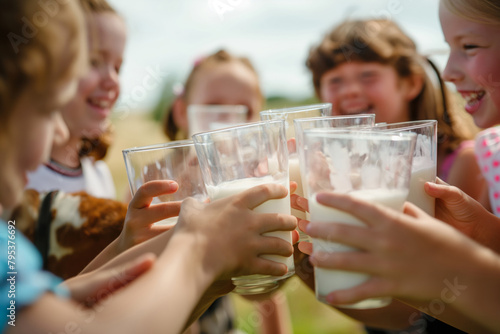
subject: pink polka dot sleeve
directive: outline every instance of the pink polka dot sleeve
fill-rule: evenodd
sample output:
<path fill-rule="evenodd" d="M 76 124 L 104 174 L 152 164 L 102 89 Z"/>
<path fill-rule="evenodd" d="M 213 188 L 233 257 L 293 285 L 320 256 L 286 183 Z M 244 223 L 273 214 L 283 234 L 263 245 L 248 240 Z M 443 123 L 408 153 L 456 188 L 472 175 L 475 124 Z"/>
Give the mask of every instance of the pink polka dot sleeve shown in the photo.
<path fill-rule="evenodd" d="M 485 179 L 488 183 L 490 203 L 494 214 L 500 217 L 500 126 L 487 129 L 478 134 L 475 140 L 475 152 L 477 161 L 480 168 Z"/>

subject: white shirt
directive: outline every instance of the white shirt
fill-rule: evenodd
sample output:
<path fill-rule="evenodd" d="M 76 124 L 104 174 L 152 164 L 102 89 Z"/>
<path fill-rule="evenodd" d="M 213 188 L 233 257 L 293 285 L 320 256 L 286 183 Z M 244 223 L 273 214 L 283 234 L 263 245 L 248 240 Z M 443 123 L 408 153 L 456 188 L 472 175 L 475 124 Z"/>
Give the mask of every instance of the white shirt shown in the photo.
<path fill-rule="evenodd" d="M 116 193 L 112 177 L 108 167 L 104 161 L 100 160 L 95 162 L 91 158 L 85 157 L 81 159 L 82 173 L 76 176 L 72 175 L 68 175 L 55 170 L 46 165 L 42 165 L 35 171 L 28 174 L 28 180 L 27 189 L 34 189 L 40 192 L 47 192 L 53 190 L 61 190 L 68 193 L 84 191 L 93 196 L 101 198 L 105 198 L 116 199 Z"/>

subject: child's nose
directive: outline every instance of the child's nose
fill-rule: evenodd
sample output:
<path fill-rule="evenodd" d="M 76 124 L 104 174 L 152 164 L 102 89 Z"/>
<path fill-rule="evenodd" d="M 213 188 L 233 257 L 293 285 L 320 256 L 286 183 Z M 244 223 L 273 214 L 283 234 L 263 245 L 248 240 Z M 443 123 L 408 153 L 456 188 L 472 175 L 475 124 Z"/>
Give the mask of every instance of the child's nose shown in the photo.
<path fill-rule="evenodd" d="M 342 97 L 347 97 L 356 96 L 360 94 L 361 90 L 360 83 L 356 80 L 345 80 L 341 87 L 339 92 Z"/>
<path fill-rule="evenodd" d="M 462 79 L 463 79 L 463 74 L 458 65 L 458 56 L 452 53 L 451 52 L 446 65 L 442 73 L 443 80 L 451 82 L 456 82 Z"/>
<path fill-rule="evenodd" d="M 102 87 L 108 90 L 112 89 L 119 88 L 119 76 L 117 72 L 114 67 L 110 66 L 107 66 L 105 70 L 103 70 L 102 77 Z"/>

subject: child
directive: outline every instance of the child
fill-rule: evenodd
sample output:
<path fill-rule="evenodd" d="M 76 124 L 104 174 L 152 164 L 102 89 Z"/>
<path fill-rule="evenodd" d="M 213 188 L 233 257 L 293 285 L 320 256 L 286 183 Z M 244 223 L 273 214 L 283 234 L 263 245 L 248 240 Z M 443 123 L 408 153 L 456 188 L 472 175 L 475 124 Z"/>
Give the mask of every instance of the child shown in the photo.
<path fill-rule="evenodd" d="M 120 92 L 119 73 L 122 61 L 126 38 L 126 29 L 124 21 L 105 0 L 80 0 L 86 14 L 86 18 L 89 36 L 90 70 L 79 82 L 77 93 L 70 103 L 62 111 L 63 117 L 69 129 L 70 137 L 68 141 L 62 145 L 54 145 L 51 152 L 51 158 L 49 162 L 40 166 L 34 173 L 30 173 L 27 187 L 42 192 L 58 189 L 67 192 L 85 191 L 92 196 L 115 199 L 115 189 L 112 177 L 106 163 L 102 160 L 105 156 L 111 140 L 109 117 Z"/>
<path fill-rule="evenodd" d="M 252 64 L 247 58 L 234 56 L 224 50 L 220 50 L 213 54 L 196 62 L 184 85 L 183 91 L 179 94 L 168 111 L 165 118 L 164 132 L 170 140 L 187 139 L 188 129 L 187 107 L 191 104 L 241 105 L 247 106 L 248 110 L 247 121 L 254 121 L 258 119 L 263 103 L 263 96 L 260 88 L 258 76 Z"/>
<path fill-rule="evenodd" d="M 330 194 L 319 194 L 317 200 L 322 204 L 341 209 L 364 221 L 368 227 L 360 228 L 331 223 L 327 224 L 313 223 L 301 226 L 312 236 L 346 244 L 364 250 L 360 252 L 338 253 L 334 256 L 325 254 L 313 254 L 311 261 L 316 265 L 322 267 L 368 273 L 374 277 L 362 285 L 347 290 L 331 293 L 328 298 L 332 304 L 352 303 L 367 298 L 381 296 L 391 296 L 399 298 L 416 307 L 424 307 L 435 316 L 469 332 L 499 332 L 498 311 L 500 307 L 500 257 L 498 253 L 500 220 L 458 189 L 440 184 L 426 183 L 426 192 L 438 199 L 436 217 L 445 219 L 459 231 L 428 216 L 410 203 L 405 204 L 404 214 L 346 196 Z M 491 126 L 500 120 L 500 88 L 493 79 L 500 74 L 499 60 L 500 54 L 500 2 L 496 0 L 466 0 L 460 1 L 440 0 L 440 19 L 445 38 L 451 49 L 444 77 L 454 83 L 459 91 L 467 100 L 467 110 L 472 113 L 477 126 Z M 310 245 L 300 245 L 302 251 L 311 252 Z M 495 245 L 495 252 L 483 246 Z"/>
<path fill-rule="evenodd" d="M 0 240 L 6 250 L 9 245 L 9 258 L 6 252 L 2 257 L 2 305 L 4 312 L 1 329 L 9 333 L 85 332 L 94 333 L 166 333 L 177 333 L 192 320 L 188 318 L 194 309 L 193 317 L 217 296 L 230 290 L 229 277 L 249 274 L 283 275 L 286 271 L 285 265 L 259 258 L 259 254 L 292 255 L 291 246 L 280 239 L 260 236 L 271 230 L 293 230 L 296 224 L 293 216 L 257 214 L 250 209 L 269 199 L 285 197 L 288 192 L 282 187 L 269 185 L 254 188 L 234 197 L 204 205 L 189 199 L 182 205 L 179 221 L 173 233 L 165 233 L 109 263 L 103 269 L 72 281 L 64 287 L 57 288 L 58 279 L 39 269 L 39 256 L 20 233 L 16 233 L 15 222 L 0 222 Z M 73 0 L 59 5 L 58 10 L 29 40 L 24 36 L 26 20 L 44 13 L 38 2 L 26 0 L 2 1 L 1 7 L 0 34 L 10 38 L 1 40 L 0 72 L 4 74 L 0 79 L 0 153 L 3 159 L 0 168 L 0 208 L 12 208 L 19 200 L 26 182 L 26 172 L 34 169 L 49 156 L 49 150 L 52 143 L 57 112 L 74 94 L 79 72 L 86 67 L 84 25 L 81 11 Z M 152 259 L 143 258 L 120 270 L 117 266 L 134 256 L 134 252 L 153 250 L 160 254 L 156 265 L 152 266 Z M 168 182 L 157 182 L 149 185 L 151 193 L 165 193 L 169 188 Z M 86 308 L 106 295 L 106 306 L 95 309 Z M 166 215 L 157 208 L 149 206 L 143 215 Z M 68 294 L 68 288 L 73 300 L 60 297 Z M 219 234 L 220 229 L 227 231 L 224 235 Z M 148 201 L 144 197 L 136 201 Z M 133 278 L 135 283 L 127 285 Z"/>
<path fill-rule="evenodd" d="M 247 57 L 236 57 L 223 49 L 197 61 L 190 73 L 184 85 L 183 91 L 177 96 L 167 112 L 164 125 L 164 132 L 170 140 L 187 139 L 188 125 L 187 108 L 190 104 L 243 105 L 248 108 L 247 121 L 256 121 L 262 108 L 264 98 L 261 91 L 257 72 Z M 256 303 L 263 320 L 260 331 L 264 333 L 276 333 L 285 332 L 288 326 L 289 318 L 285 297 L 279 298 L 273 294 L 269 299 L 258 296 L 265 303 Z M 224 297 L 216 301 L 209 311 L 202 315 L 200 319 L 200 333 L 216 333 L 234 330 L 235 323 L 233 305 Z M 266 305 L 267 309 L 265 313 L 261 311 L 262 305 Z"/>
<path fill-rule="evenodd" d="M 434 119 L 438 120 L 438 176 L 449 183 L 458 187 L 474 198 L 481 199 L 485 192 L 485 184 L 475 160 L 472 140 L 475 130 L 468 116 L 454 103 L 450 94 L 431 61 L 418 54 L 415 44 L 392 20 L 371 20 L 346 21 L 332 30 L 317 47 L 311 49 L 306 65 L 311 70 L 316 94 L 322 101 L 332 103 L 332 114 L 336 115 L 366 113 L 375 113 L 377 122 L 391 123 L 417 120 Z"/>

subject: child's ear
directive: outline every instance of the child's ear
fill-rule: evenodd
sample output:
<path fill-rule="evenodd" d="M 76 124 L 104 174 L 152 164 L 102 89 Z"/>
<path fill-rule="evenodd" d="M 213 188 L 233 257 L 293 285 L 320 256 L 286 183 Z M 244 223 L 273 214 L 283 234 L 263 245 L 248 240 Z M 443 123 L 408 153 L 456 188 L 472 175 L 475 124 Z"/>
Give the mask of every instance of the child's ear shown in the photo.
<path fill-rule="evenodd" d="M 423 88 L 424 83 L 424 79 L 422 75 L 413 74 L 408 78 L 404 79 L 407 91 L 406 94 L 406 98 L 408 101 L 412 101 L 414 99 L 419 95 Z"/>
<path fill-rule="evenodd" d="M 177 97 L 179 98 L 176 98 L 173 104 L 173 119 L 176 126 L 183 132 L 187 134 L 188 132 L 187 108 L 187 104 L 185 100 L 181 97 Z"/>

